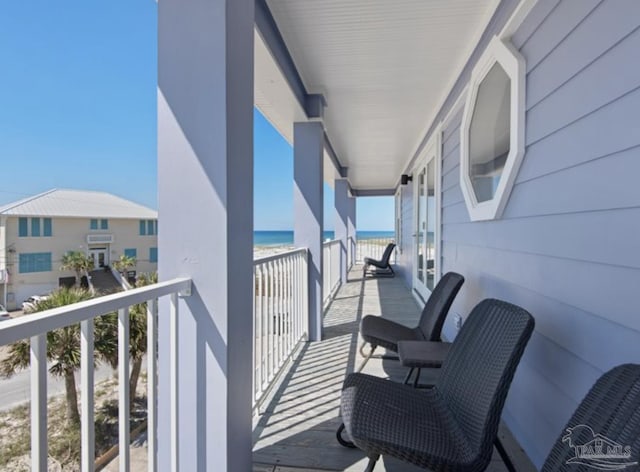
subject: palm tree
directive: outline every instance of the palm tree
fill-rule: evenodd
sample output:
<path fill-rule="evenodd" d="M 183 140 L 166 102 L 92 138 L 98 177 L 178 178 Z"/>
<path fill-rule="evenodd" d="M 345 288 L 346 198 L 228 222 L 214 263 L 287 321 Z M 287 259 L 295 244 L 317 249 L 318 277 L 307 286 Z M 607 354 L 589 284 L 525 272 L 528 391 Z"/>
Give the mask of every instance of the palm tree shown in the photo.
<path fill-rule="evenodd" d="M 80 420 L 75 379 L 75 372 L 80 366 L 80 326 L 76 324 L 52 331 L 47 333 L 47 358 L 51 365 L 49 372 L 54 375 L 64 377 L 65 381 L 67 420 L 70 425 L 79 425 Z M 72 304 L 91 299 L 92 295 L 88 290 L 77 288 L 70 288 L 62 287 L 51 294 L 48 298 L 41 301 L 35 306 L 35 311 L 42 311 Z M 20 370 L 30 366 L 30 345 L 29 340 L 21 340 L 10 345 L 8 355 L 0 365 L 0 373 L 7 378 Z M 96 338 L 95 353 L 103 356 L 102 351 L 108 352 L 116 350 L 117 339 L 111 339 L 111 332 L 99 316 L 95 321 Z"/>
<path fill-rule="evenodd" d="M 121 273 L 127 272 L 126 271 L 135 267 L 137 262 L 136 258 L 124 255 L 121 255 L 120 258 L 113 263 L 114 268 Z"/>
<path fill-rule="evenodd" d="M 81 276 L 83 271 L 87 271 L 94 267 L 93 261 L 83 253 L 78 251 L 69 251 L 62 257 L 60 270 L 73 270 L 76 274 L 76 287 L 80 287 L 81 281 Z"/>
<path fill-rule="evenodd" d="M 147 303 L 141 303 L 132 306 L 129 313 L 130 319 L 130 326 L 129 353 L 131 361 L 130 381 L 130 410 L 133 406 L 137 385 L 141 371 L 143 358 L 147 349 L 147 322 L 146 318 L 147 308 Z M 101 337 L 105 339 L 105 346 L 100 348 L 100 355 L 115 369 L 118 364 L 118 357 L 117 348 L 108 352 L 110 345 L 110 340 L 115 338 L 117 343 L 117 314 L 110 314 L 103 317 L 111 332 L 108 336 L 105 332 Z M 140 273 L 136 281 L 136 287 L 141 287 L 155 283 L 159 280 L 156 272 L 148 274 Z"/>
<path fill-rule="evenodd" d="M 142 365 L 143 357 L 147 350 L 147 318 L 146 320 L 147 306 L 146 302 L 132 306 L 131 310 L 130 323 L 130 354 L 132 361 L 132 367 L 130 375 L 130 392 L 132 392 L 130 399 L 130 406 L 132 407 Z M 159 282 L 157 272 L 149 274 L 139 274 L 136 283 L 136 287 L 141 287 Z"/>

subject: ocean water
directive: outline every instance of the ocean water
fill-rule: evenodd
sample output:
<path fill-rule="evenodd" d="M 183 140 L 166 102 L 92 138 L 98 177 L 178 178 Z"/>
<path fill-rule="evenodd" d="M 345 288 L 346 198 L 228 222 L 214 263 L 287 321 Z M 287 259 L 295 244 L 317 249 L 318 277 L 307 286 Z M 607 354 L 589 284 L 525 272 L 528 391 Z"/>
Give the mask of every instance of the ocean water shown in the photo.
<path fill-rule="evenodd" d="M 254 246 L 263 247 L 289 245 L 293 245 L 293 230 L 287 231 L 254 231 Z M 392 231 L 356 231 L 357 238 L 361 240 L 381 238 L 393 238 L 396 234 Z M 324 231 L 323 240 L 329 240 L 334 238 L 334 231 Z"/>

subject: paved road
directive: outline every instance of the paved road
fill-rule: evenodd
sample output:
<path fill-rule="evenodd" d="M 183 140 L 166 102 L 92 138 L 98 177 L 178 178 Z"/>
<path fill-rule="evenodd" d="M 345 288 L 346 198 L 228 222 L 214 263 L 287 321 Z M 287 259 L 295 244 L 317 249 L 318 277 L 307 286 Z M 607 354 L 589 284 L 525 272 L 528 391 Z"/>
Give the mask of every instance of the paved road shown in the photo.
<path fill-rule="evenodd" d="M 30 370 L 28 369 L 15 374 L 13 377 L 6 379 L 0 377 L 0 411 L 5 411 L 21 404 L 30 402 Z M 59 377 L 55 377 L 49 374 L 48 379 L 48 397 L 64 393 L 64 379 Z M 112 370 L 109 366 L 101 365 L 95 371 L 95 383 L 108 379 L 116 375 L 116 372 Z M 79 388 L 79 382 L 80 376 L 78 371 L 76 374 L 76 382 Z"/>

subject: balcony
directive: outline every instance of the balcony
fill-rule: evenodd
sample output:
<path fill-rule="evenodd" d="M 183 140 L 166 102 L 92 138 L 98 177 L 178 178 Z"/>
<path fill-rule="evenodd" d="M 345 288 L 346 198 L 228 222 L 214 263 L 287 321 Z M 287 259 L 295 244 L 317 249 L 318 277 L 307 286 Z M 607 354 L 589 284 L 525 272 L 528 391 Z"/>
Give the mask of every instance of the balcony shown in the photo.
<path fill-rule="evenodd" d="M 327 294 L 321 342 L 307 343 L 308 325 L 307 249 L 301 249 L 254 260 L 255 295 L 253 333 L 253 470 L 261 472 L 291 470 L 362 470 L 367 463 L 362 452 L 340 446 L 335 439 L 335 432 L 341 422 L 339 412 L 341 386 L 346 375 L 360 367 L 363 361 L 358 349 L 359 341 L 358 330 L 360 319 L 367 314 L 380 314 L 395 321 L 410 325 L 419 317 L 419 307 L 400 278 L 363 278 L 362 265 L 352 265 L 346 284 L 340 284 L 336 253 L 340 240 L 324 243 Z M 157 381 L 158 355 L 164 355 L 156 351 L 158 318 L 168 319 L 170 326 L 171 349 L 165 356 L 170 359 L 171 402 L 174 406 L 178 401 L 179 352 L 185 348 L 177 343 L 178 297 L 189 298 L 191 291 L 191 280 L 177 279 L 9 321 L 0 326 L 0 345 L 27 337 L 31 339 L 31 392 L 32 470 L 45 470 L 47 453 L 47 364 L 44 358 L 46 331 L 81 322 L 82 365 L 80 375 L 82 468 L 89 471 L 107 463 L 105 470 L 157 470 L 158 413 L 157 404 Z M 144 301 L 148 302 L 148 340 L 147 371 L 155 374 L 147 376 L 148 426 L 143 442 L 131 437 L 129 428 L 120 426 L 118 451 L 109 464 L 104 458 L 94 462 L 95 441 L 94 420 L 94 364 L 86 361 L 93 357 L 93 324 L 96 316 L 117 310 L 119 323 L 119 378 L 129 378 L 128 333 L 128 307 Z M 371 358 L 364 367 L 363 372 L 401 382 L 406 372 L 393 357 Z M 182 433 L 177 409 L 173 406 L 170 410 L 172 458 L 179 455 L 177 437 Z M 368 241 L 352 245 L 354 254 L 371 254 L 376 257 L 387 241 Z M 385 457 L 379 470 L 409 472 L 418 469 Z M 129 382 L 119 383 L 119 405 L 129 405 Z M 511 455 L 526 467 L 528 462 L 507 436 L 506 445 L 511 444 Z M 128 408 L 120 408 L 119 425 L 129 425 Z M 489 471 L 506 470 L 496 453 Z M 158 300 L 169 298 L 168 309 L 157 311 Z"/>
<path fill-rule="evenodd" d="M 359 345 L 358 326 L 363 315 L 384 313 L 385 317 L 411 326 L 419 316 L 419 309 L 410 292 L 399 278 L 362 278 L 362 265 L 355 265 L 350 272 L 348 282 L 340 288 L 326 311 L 323 326 L 323 341 L 315 343 L 305 344 L 288 369 L 285 376 L 254 420 L 253 470 L 261 472 L 330 470 L 335 471 L 363 471 L 366 466 L 365 456 L 360 450 L 343 448 L 337 443 L 335 433 L 341 422 L 339 414 L 340 394 L 344 377 L 358 368 L 363 360 L 358 350 Z M 396 360 L 371 358 L 366 364 L 362 372 L 401 382 L 407 373 Z M 505 429 L 501 429 L 500 435 L 518 470 L 534 470 L 522 452 Z M 376 466 L 376 471 L 410 472 L 423 470 L 393 459 L 385 458 Z M 494 455 L 488 471 L 494 472 L 507 470 L 494 449 Z"/>

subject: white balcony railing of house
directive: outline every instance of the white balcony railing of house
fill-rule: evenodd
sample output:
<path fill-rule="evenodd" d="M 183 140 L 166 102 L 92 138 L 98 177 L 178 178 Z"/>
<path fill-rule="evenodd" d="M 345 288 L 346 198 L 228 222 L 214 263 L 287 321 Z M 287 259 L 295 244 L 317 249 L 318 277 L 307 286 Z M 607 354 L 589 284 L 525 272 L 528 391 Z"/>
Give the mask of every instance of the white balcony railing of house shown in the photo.
<path fill-rule="evenodd" d="M 323 243 L 323 304 L 326 306 L 335 294 L 340 286 L 341 244 L 341 240 L 333 240 Z"/>
<path fill-rule="evenodd" d="M 254 410 L 258 408 L 298 347 L 308 337 L 308 309 L 309 305 L 308 284 L 308 249 L 297 249 L 291 251 L 254 260 L 254 290 L 255 288 L 253 326 L 254 338 L 253 401 Z"/>
<path fill-rule="evenodd" d="M 81 361 L 80 376 L 81 406 L 81 471 L 86 472 L 94 471 L 95 461 L 94 394 L 94 319 L 102 315 L 114 312 L 118 312 L 118 379 L 128 379 L 119 383 L 118 403 L 119 419 L 119 470 L 128 472 L 130 463 L 129 372 L 130 367 L 129 346 L 129 310 L 132 305 L 147 302 L 147 392 L 148 470 L 156 470 L 157 432 L 157 298 L 168 296 L 170 300 L 169 306 L 171 353 L 170 379 L 171 405 L 170 411 L 172 456 L 173 463 L 177 460 L 177 438 L 178 426 L 177 403 L 177 378 L 178 360 L 177 339 L 178 295 L 190 296 L 191 280 L 187 278 L 179 278 L 62 307 L 3 322 L 0 328 L 0 347 L 24 339 L 30 339 L 31 399 L 31 452 L 32 470 L 46 471 L 48 456 L 47 433 L 47 375 L 46 338 L 47 332 L 80 323 L 81 332 Z"/>
<path fill-rule="evenodd" d="M 367 257 L 380 260 L 385 249 L 389 243 L 395 242 L 394 238 L 373 238 L 371 239 L 358 239 L 356 242 L 356 263 L 362 263 L 365 257 Z M 395 249 L 392 254 L 390 261 L 392 263 L 396 263 L 396 257 L 397 249 Z"/>

